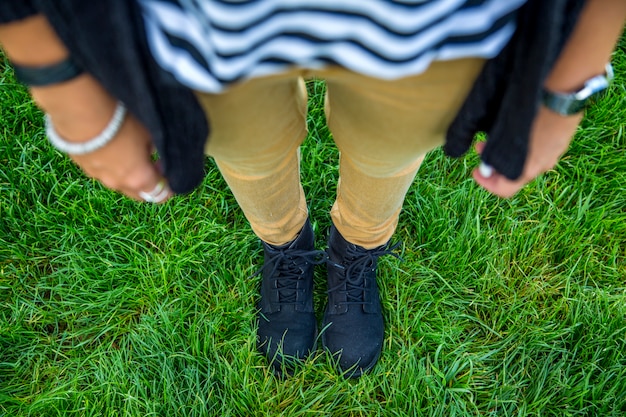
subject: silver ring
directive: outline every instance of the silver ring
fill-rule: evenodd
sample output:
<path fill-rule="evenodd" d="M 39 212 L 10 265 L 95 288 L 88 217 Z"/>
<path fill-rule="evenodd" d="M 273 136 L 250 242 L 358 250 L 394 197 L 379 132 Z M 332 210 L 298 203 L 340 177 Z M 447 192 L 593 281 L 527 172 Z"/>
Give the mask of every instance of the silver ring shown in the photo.
<path fill-rule="evenodd" d="M 144 201 L 153 203 L 157 203 L 161 202 L 165 200 L 169 194 L 170 190 L 165 181 L 166 180 L 161 180 L 157 184 L 152 191 L 148 192 L 140 191 L 138 194 Z"/>
<path fill-rule="evenodd" d="M 479 166 L 479 171 L 482 177 L 487 178 L 491 177 L 492 176 L 494 171 L 492 166 L 489 165 L 483 162 L 481 162 Z"/>

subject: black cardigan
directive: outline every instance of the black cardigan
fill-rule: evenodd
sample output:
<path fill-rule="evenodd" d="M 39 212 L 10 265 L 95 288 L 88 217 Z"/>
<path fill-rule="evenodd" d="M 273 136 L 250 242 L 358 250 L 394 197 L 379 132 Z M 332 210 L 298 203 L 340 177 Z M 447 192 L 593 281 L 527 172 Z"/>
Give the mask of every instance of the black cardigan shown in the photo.
<path fill-rule="evenodd" d="M 191 91 L 178 83 L 154 61 L 148 47 L 139 8 L 135 1 L 115 0 L 92 2 L 81 0 L 3 0 L 0 4 L 0 22 L 14 21 L 36 13 L 44 14 L 67 46 L 75 60 L 103 84 L 110 93 L 125 103 L 129 109 L 148 129 L 162 159 L 164 171 L 172 189 L 178 193 L 188 192 L 200 184 L 204 176 L 204 146 L 209 130 L 204 114 Z M 512 39 L 499 55 L 487 62 L 458 114 L 449 129 L 444 150 L 450 156 L 459 157 L 469 149 L 476 133 L 483 130 L 489 137 L 482 159 L 508 178 L 515 179 L 521 175 L 526 157 L 531 126 L 538 109 L 542 84 L 570 33 L 585 0 L 528 0 L 518 13 L 518 27 Z"/>
<path fill-rule="evenodd" d="M 201 183 L 204 176 L 204 145 L 209 132 L 205 116 L 192 91 L 178 83 L 154 61 L 148 47 L 139 7 L 135 1 L 121 0 L 90 1 L 76 0 L 1 0 L 0 5 L 0 22 L 13 21 L 39 12 L 46 16 L 70 51 L 74 60 L 100 81 L 111 94 L 126 104 L 127 108 L 146 126 L 161 157 L 162 168 L 172 190 L 178 193 L 190 192 Z"/>
<path fill-rule="evenodd" d="M 527 154 L 532 123 L 539 108 L 543 83 L 571 32 L 584 5 L 584 0 L 528 0 L 518 14 L 516 32 L 509 43 L 498 56 L 487 62 L 455 119 L 449 127 L 444 150 L 448 156 L 459 157 L 469 149 L 476 132 L 486 132 L 488 140 L 480 158 L 509 179 L 517 179 L 522 173 Z"/>

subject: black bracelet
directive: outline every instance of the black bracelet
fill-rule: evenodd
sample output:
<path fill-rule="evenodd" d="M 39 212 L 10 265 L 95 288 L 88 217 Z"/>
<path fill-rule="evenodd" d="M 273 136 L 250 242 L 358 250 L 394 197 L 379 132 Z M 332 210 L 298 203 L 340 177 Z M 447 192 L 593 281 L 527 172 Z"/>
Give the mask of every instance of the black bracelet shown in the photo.
<path fill-rule="evenodd" d="M 46 86 L 63 82 L 73 79 L 84 72 L 71 58 L 68 58 L 56 64 L 38 67 L 32 66 L 13 65 L 15 77 L 22 83 L 29 86 Z"/>

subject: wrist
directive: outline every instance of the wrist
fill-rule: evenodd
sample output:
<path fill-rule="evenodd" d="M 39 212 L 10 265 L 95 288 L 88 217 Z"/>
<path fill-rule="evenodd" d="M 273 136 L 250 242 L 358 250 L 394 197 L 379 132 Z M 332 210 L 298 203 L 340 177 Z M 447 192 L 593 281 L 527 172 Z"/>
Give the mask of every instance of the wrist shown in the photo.
<path fill-rule="evenodd" d="M 99 134 L 111 119 L 115 111 L 117 101 L 91 76 L 84 74 L 76 78 L 61 84 L 42 87 L 33 87 L 30 92 L 38 105 L 48 114 L 54 125 L 57 132 L 68 142 L 83 142 Z"/>
<path fill-rule="evenodd" d="M 544 82 L 544 89 L 552 92 L 565 94 L 574 92 L 584 87 L 586 81 L 600 75 L 607 73 L 606 63 L 586 67 L 582 66 L 571 66 L 566 72 L 565 70 L 559 71 L 557 67 Z"/>
<path fill-rule="evenodd" d="M 98 150 L 109 144 L 118 134 L 124 121 L 126 114 L 126 109 L 122 102 L 118 102 L 114 113 L 111 119 L 104 129 L 96 136 L 80 142 L 72 142 L 67 140 L 60 135 L 54 125 L 50 116 L 45 116 L 46 133 L 51 144 L 60 151 L 74 156 L 88 154 Z"/>

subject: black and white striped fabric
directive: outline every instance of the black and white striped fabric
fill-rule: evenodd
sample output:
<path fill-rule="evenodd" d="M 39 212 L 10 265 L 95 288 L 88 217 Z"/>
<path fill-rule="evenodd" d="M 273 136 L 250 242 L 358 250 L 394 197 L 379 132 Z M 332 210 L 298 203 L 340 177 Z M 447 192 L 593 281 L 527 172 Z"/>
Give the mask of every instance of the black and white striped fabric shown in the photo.
<path fill-rule="evenodd" d="M 227 0 L 139 0 L 143 10 L 149 44 L 158 63 L 184 84 L 201 91 L 217 93 L 235 81 L 274 74 L 294 66 L 317 70 L 329 65 L 337 65 L 372 77 L 391 79 L 422 73 L 433 60 L 449 60 L 467 57 L 493 57 L 507 43 L 515 29 L 515 12 L 526 0 Z"/>

